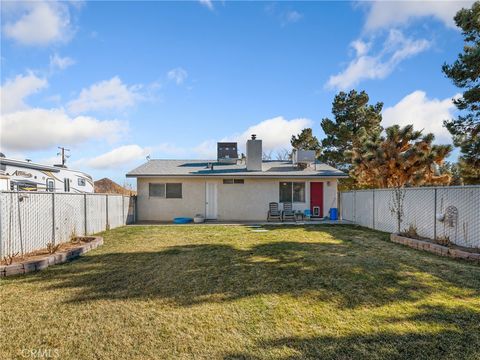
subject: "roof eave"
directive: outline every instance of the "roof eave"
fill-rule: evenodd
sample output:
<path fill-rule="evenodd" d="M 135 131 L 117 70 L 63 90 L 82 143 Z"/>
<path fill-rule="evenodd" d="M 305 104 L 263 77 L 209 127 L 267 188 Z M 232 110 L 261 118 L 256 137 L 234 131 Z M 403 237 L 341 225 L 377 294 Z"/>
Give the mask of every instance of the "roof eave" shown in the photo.
<path fill-rule="evenodd" d="M 126 178 L 151 177 L 186 177 L 184 178 L 193 177 L 225 177 L 264 178 L 347 178 L 350 176 L 346 174 L 321 174 L 311 175 L 313 174 L 305 175 L 295 175 L 291 174 L 279 175 L 241 174 L 184 174 L 130 174 L 126 174 Z"/>

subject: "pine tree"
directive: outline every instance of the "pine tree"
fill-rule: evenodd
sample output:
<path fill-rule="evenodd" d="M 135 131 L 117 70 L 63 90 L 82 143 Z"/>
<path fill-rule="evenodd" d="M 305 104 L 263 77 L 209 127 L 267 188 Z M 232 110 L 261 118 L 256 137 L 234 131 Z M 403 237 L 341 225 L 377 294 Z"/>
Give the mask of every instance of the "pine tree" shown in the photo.
<path fill-rule="evenodd" d="M 352 160 L 351 155 L 353 148 L 360 145 L 360 139 L 365 136 L 370 135 L 379 135 L 382 130 L 380 123 L 382 119 L 381 112 L 384 104 L 379 102 L 374 105 L 368 104 L 369 100 L 368 94 L 364 91 L 358 92 L 352 89 L 349 93 L 341 92 L 335 96 L 332 106 L 332 112 L 334 116 L 334 120 L 325 117 L 321 122 L 321 126 L 326 136 L 322 141 L 323 152 L 319 160 L 346 172 L 351 168 Z"/>
<path fill-rule="evenodd" d="M 319 140 L 314 136 L 311 128 L 304 128 L 298 136 L 293 135 L 291 139 L 291 144 L 294 149 L 301 150 L 315 150 L 317 156 L 319 155 L 321 150 L 321 146 Z"/>
<path fill-rule="evenodd" d="M 450 145 L 432 145 L 435 136 L 430 133 L 423 136 L 421 131 L 414 131 L 412 124 L 401 128 L 397 124 L 386 129 L 386 137 L 376 134 L 363 137 L 361 146 L 354 148 L 353 153 L 353 167 L 350 173 L 359 185 L 368 187 L 389 188 L 400 188 L 406 186 L 415 186 L 439 184 L 444 185 L 449 184 L 451 178 L 450 174 L 440 174 L 438 168 L 450 153 L 452 149 Z"/>
<path fill-rule="evenodd" d="M 463 180 L 460 171 L 460 164 L 446 161 L 441 165 L 439 167 L 439 173 L 442 174 L 446 174 L 450 175 L 451 179 L 449 185 L 452 186 L 458 186 L 463 185 Z"/>
<path fill-rule="evenodd" d="M 442 69 L 446 76 L 452 80 L 455 85 L 465 90 L 461 97 L 453 100 L 454 103 L 460 111 L 460 115 L 455 119 L 447 120 L 444 124 L 453 136 L 454 144 L 460 147 L 462 153 L 459 163 L 460 169 L 464 182 L 468 184 L 480 184 L 480 62 L 480 1 L 473 4 L 471 9 L 463 9 L 458 12 L 454 18 L 457 26 L 461 28 L 465 43 L 463 53 L 459 54 L 457 59 L 452 65 L 444 64 Z"/>

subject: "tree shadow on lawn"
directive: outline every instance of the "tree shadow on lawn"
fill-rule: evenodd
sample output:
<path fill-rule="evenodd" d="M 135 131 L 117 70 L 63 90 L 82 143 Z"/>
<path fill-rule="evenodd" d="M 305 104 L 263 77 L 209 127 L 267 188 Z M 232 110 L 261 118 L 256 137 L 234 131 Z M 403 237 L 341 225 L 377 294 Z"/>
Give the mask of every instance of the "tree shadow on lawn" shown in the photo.
<path fill-rule="evenodd" d="M 417 314 L 406 318 L 399 319 L 389 318 L 388 322 L 402 321 L 429 324 L 436 326 L 431 333 L 389 331 L 381 331 L 370 334 L 352 334 L 344 336 L 292 337 L 287 337 L 259 342 L 254 354 L 250 353 L 235 353 L 226 355 L 224 359 L 262 359 L 255 354 L 290 350 L 291 354 L 288 359 L 449 359 L 478 359 L 480 344 L 480 312 L 463 307 L 448 308 L 441 306 L 422 306 Z"/>
<path fill-rule="evenodd" d="M 442 258 L 436 263 L 423 255 L 410 259 L 411 250 L 399 255 L 394 250 L 391 254 L 382 247 L 391 247 L 396 245 L 378 240 L 378 233 L 366 232 L 374 239 L 361 243 L 351 238 L 359 235 L 357 229 L 340 231 L 333 226 L 320 229 L 336 241 L 303 242 L 272 240 L 243 250 L 226 244 L 210 244 L 175 246 L 153 252 L 132 252 L 91 254 L 72 263 L 53 267 L 32 277 L 29 281 L 43 281 L 47 288 L 73 289 L 72 302 L 102 299 L 163 298 L 181 306 L 187 306 L 199 303 L 229 301 L 260 294 L 287 294 L 293 296 L 310 296 L 317 300 L 333 302 L 342 308 L 353 308 L 364 305 L 379 306 L 398 301 L 416 301 L 435 291 L 447 292 L 469 290 L 469 296 L 480 296 L 480 267 L 462 264 L 465 274 L 458 274 L 450 268 L 456 263 Z"/>

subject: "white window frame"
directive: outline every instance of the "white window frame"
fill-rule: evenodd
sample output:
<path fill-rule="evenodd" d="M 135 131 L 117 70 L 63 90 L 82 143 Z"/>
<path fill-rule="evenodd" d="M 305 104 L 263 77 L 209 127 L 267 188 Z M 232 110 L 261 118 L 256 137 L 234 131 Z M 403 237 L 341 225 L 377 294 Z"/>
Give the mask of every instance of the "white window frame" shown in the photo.
<path fill-rule="evenodd" d="M 279 184 L 279 202 L 282 203 L 288 202 L 302 204 L 306 203 L 306 182 L 300 181 L 280 181 Z M 282 183 L 290 183 L 291 185 L 291 201 L 282 201 L 281 196 L 281 187 Z M 294 184 L 303 184 L 304 190 L 304 197 L 303 201 L 293 201 L 294 197 Z"/>
<path fill-rule="evenodd" d="M 46 181 L 46 191 L 51 192 L 55 192 L 55 180 L 51 178 L 47 178 Z M 50 189 L 49 184 L 52 184 L 52 186 Z"/>
<path fill-rule="evenodd" d="M 183 197 L 183 183 L 149 183 L 149 198 L 153 198 L 172 199 L 182 199 Z M 172 185 L 180 185 L 181 190 L 180 197 L 171 197 L 167 196 L 167 189 L 168 185 Z M 151 195 L 150 188 L 151 185 L 154 185 L 163 186 L 163 196 Z"/>

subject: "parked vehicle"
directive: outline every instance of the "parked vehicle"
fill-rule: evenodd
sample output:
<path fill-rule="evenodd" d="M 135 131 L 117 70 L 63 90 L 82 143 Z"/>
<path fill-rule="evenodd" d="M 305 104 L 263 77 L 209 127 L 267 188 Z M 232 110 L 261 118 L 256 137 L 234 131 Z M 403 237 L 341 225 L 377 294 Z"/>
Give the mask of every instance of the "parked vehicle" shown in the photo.
<path fill-rule="evenodd" d="M 25 161 L 12 159 L 0 156 L 0 191 L 42 191 L 55 192 L 78 193 L 94 193 L 94 185 L 91 176 L 80 171 L 68 169 L 65 165 L 57 165 L 51 166 Z"/>

